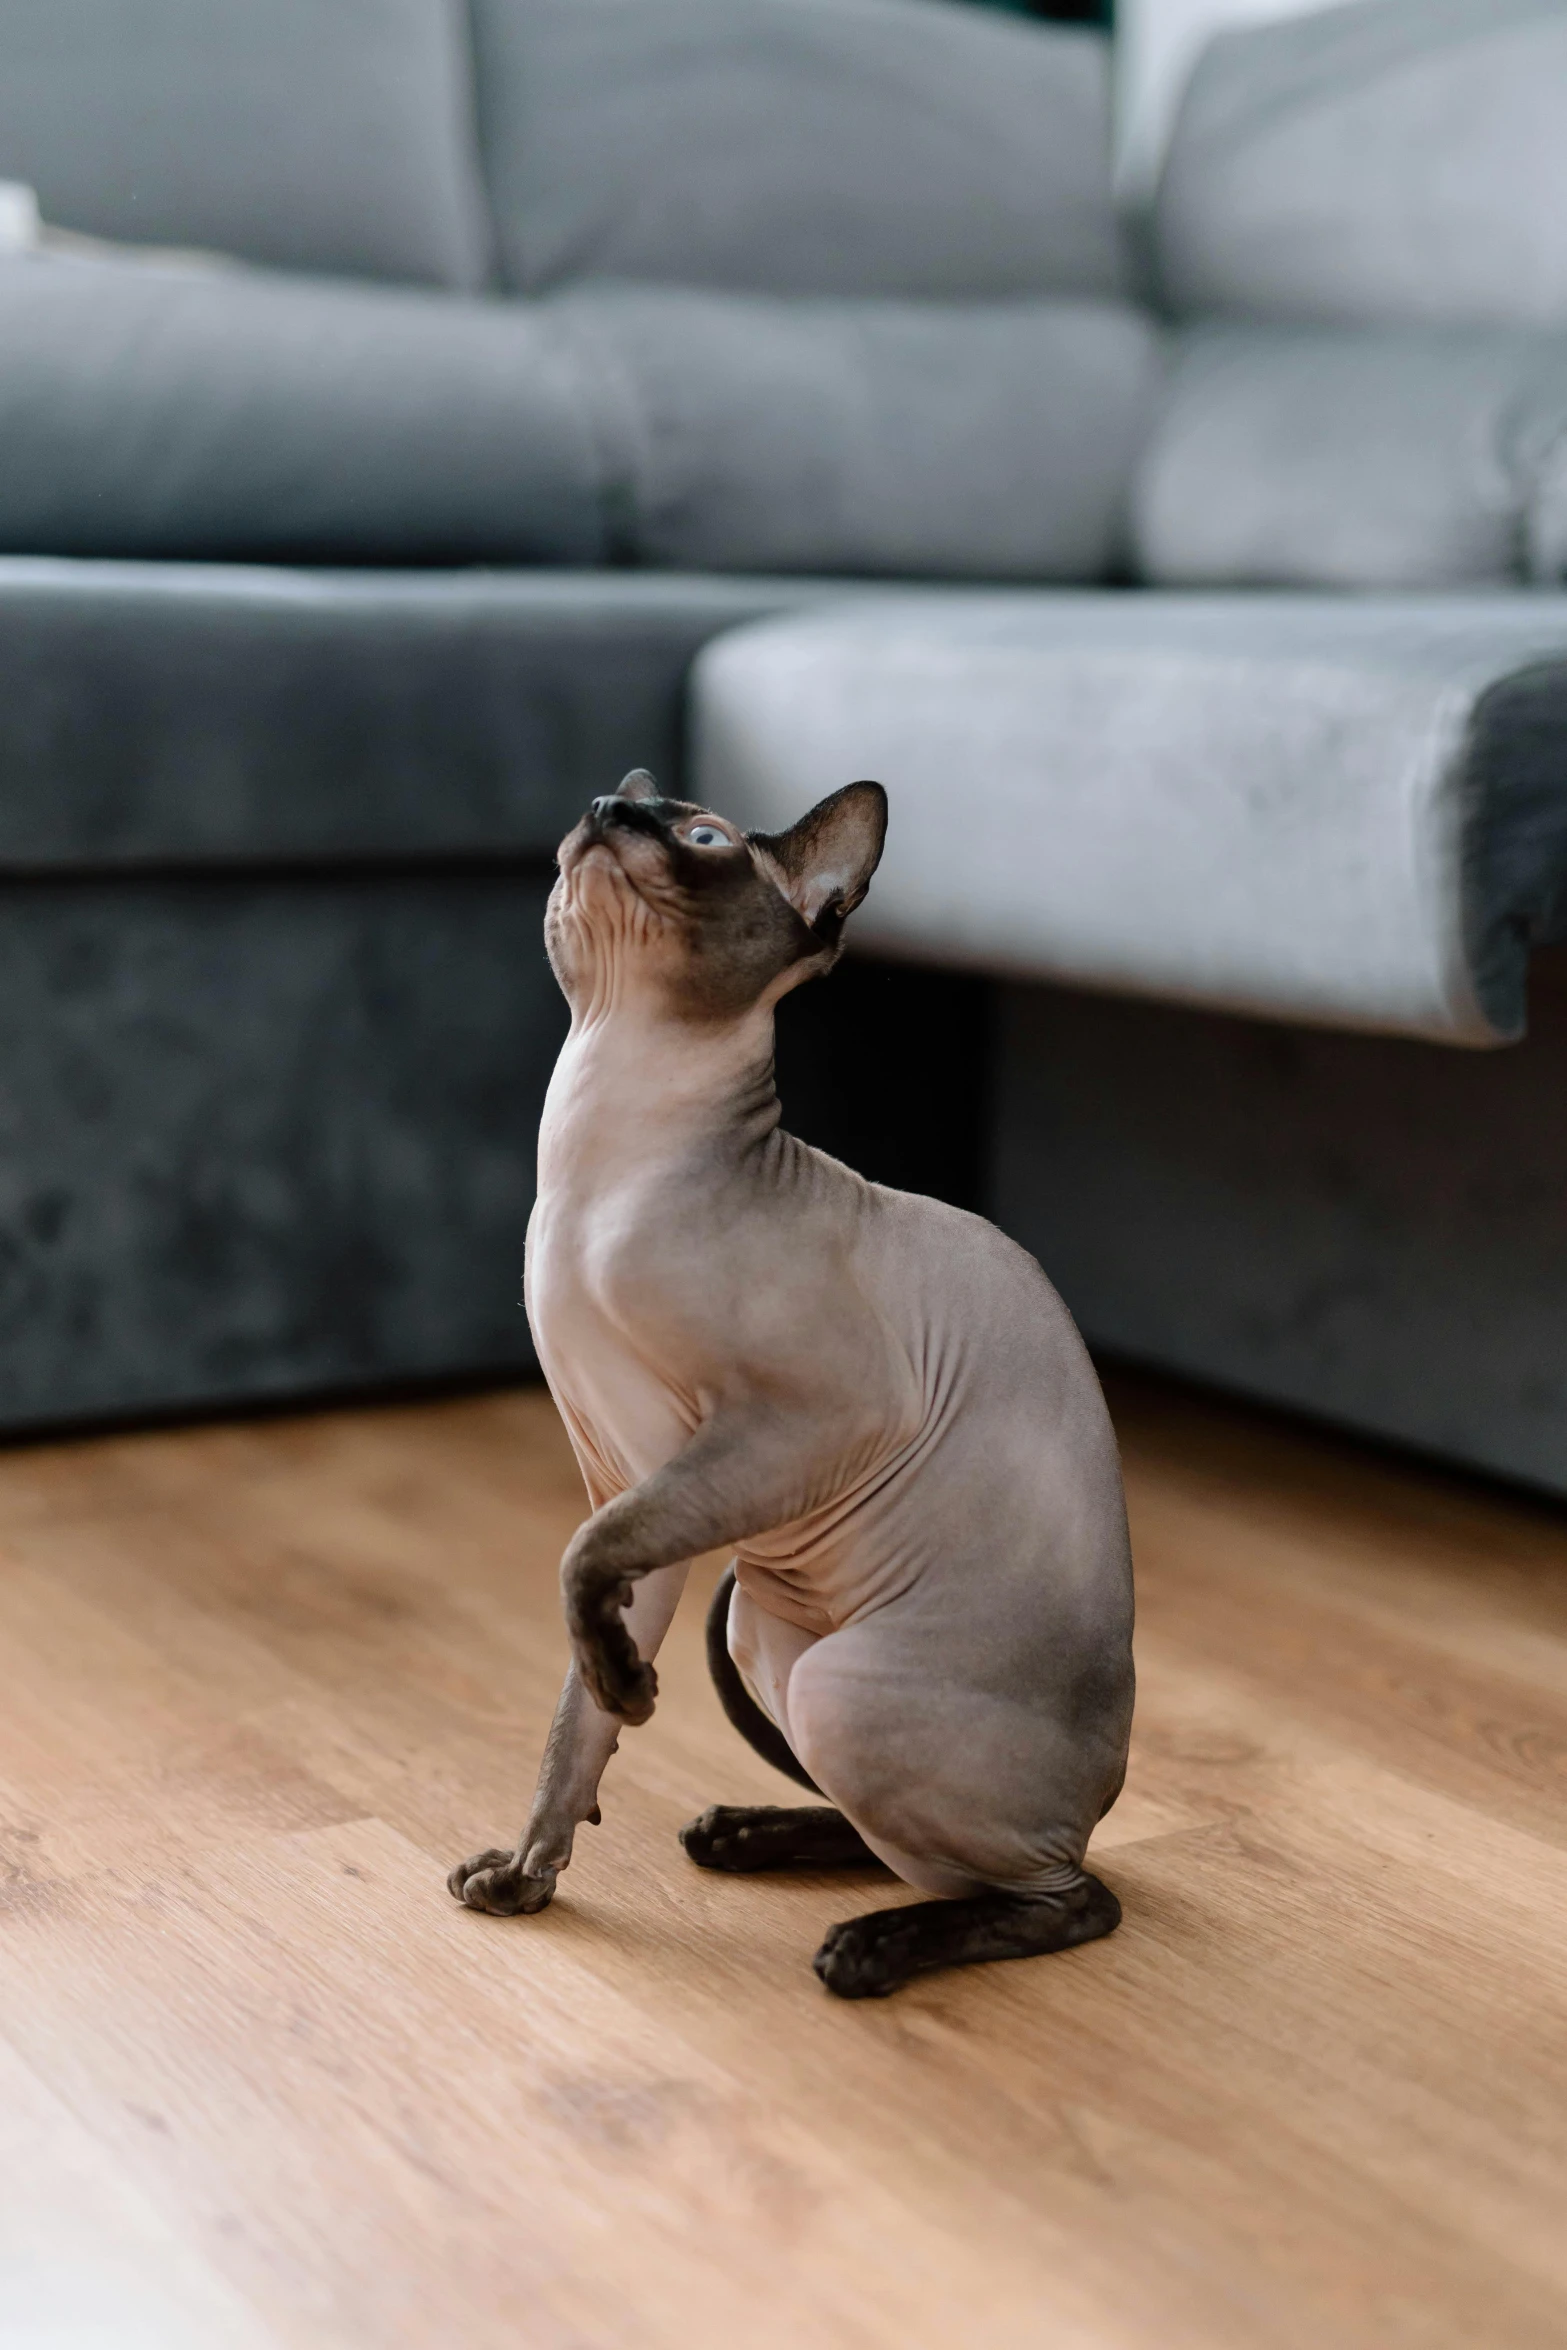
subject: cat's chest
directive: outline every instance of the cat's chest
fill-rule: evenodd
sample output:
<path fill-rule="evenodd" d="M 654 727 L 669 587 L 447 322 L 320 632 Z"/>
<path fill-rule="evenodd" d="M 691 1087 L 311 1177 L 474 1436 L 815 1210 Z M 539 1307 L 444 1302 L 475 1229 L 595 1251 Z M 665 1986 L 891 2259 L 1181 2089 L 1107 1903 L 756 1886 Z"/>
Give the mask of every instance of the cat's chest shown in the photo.
<path fill-rule="evenodd" d="M 571 1199 L 541 1193 L 528 1228 L 525 1291 L 530 1324 L 544 1374 L 576 1438 L 586 1445 L 610 1490 L 638 1483 L 682 1448 L 698 1422 L 694 1404 L 659 1365 L 655 1332 L 629 1332 L 616 1300 L 615 1269 L 623 1243 L 605 1229 L 605 1218 Z"/>

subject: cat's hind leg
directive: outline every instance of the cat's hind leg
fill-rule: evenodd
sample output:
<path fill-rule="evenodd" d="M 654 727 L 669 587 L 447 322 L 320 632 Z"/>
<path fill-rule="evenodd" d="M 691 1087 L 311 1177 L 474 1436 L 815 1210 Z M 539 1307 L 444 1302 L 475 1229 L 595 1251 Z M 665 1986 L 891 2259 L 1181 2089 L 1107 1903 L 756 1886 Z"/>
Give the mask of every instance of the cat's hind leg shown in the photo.
<path fill-rule="evenodd" d="M 705 1640 L 709 1672 L 722 1707 L 731 1724 L 761 1758 L 816 1796 L 821 1792 L 798 1759 L 779 1724 L 781 1694 L 794 1660 L 813 1644 L 813 1635 L 762 1617 L 753 1600 L 738 1588 L 733 1564 L 719 1579 L 706 1617 Z M 768 1689 L 770 1708 L 757 1698 L 757 1688 Z"/>
<path fill-rule="evenodd" d="M 888 1610 L 824 1638 L 796 1663 L 786 1690 L 790 1739 L 814 1777 L 890 1869 L 931 1899 L 846 1920 L 830 1930 L 813 1962 L 820 1981 L 841 1998 L 881 1997 L 918 1975 L 938 1969 L 1060 1952 L 1110 1934 L 1121 1920 L 1114 1893 L 1082 1867 L 1085 1846 L 1125 1759 L 1121 1714 L 1102 1721 L 1032 1663 L 1023 1679 L 1011 1672 L 1012 1648 L 998 1643 L 1005 1670 L 987 1675 L 984 1651 L 964 1651 L 960 1633 Z"/>
<path fill-rule="evenodd" d="M 1022 1895 L 995 1888 L 957 1899 L 921 1902 L 849 1919 L 831 1928 L 813 1960 L 815 1973 L 829 1990 L 843 1998 L 883 1997 L 919 1974 L 956 1966 L 1055 1953 L 1107 1935 L 1121 1922 L 1120 1901 L 1099 1879 L 1085 1871 L 1059 1892 Z"/>
<path fill-rule="evenodd" d="M 680 1830 L 680 1842 L 689 1857 L 701 1867 L 731 1873 L 750 1873 L 774 1870 L 850 1867 L 878 1868 L 882 1865 L 845 1815 L 830 1807 L 714 1806 Z"/>
<path fill-rule="evenodd" d="M 763 1689 L 780 1714 L 791 1665 L 814 1644 L 814 1635 L 766 1616 L 737 1585 L 732 1566 L 719 1581 L 707 1617 L 706 1639 L 709 1670 L 727 1718 L 759 1755 L 813 1794 L 820 1792 L 794 1752 L 772 1711 L 765 1710 L 754 1690 Z M 826 1805 L 789 1806 L 713 1806 L 680 1830 L 681 1847 L 698 1866 L 730 1873 L 880 1866 L 858 1831 L 836 1810 Z"/>

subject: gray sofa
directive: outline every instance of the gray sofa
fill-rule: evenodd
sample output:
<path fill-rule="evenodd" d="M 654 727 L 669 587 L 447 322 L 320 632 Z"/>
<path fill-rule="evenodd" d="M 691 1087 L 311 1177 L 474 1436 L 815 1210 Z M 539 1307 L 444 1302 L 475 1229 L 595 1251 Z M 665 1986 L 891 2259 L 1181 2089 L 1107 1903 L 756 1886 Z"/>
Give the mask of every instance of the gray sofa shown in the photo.
<path fill-rule="evenodd" d="M 869 958 L 790 1006 L 781 1070 L 794 1121 L 876 1173 L 985 1204 L 1041 1254 L 1095 1342 L 1567 1491 L 1567 988 L 1527 973 L 1567 920 L 1567 13 L 1523 0 L 1377 0 L 1219 40 L 1197 70 L 1151 219 L 1118 221 L 1110 188 L 1108 44 L 928 0 L 285 0 L 0 0 L 0 177 L 36 190 L 43 229 L 0 265 L 0 1423 L 15 1429 L 526 1368 L 517 1284 L 538 1104 L 561 1019 L 538 939 L 551 846 L 587 796 L 642 763 L 761 819 L 869 771 L 893 793 L 893 843 L 861 930 Z"/>

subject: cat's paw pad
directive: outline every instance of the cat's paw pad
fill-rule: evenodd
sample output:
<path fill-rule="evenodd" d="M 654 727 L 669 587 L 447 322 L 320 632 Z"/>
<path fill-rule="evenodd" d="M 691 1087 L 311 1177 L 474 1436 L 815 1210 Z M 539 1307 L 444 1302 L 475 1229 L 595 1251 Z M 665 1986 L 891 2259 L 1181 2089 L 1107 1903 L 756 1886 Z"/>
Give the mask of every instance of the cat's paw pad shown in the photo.
<path fill-rule="evenodd" d="M 531 1877 L 524 1873 L 518 1853 L 492 1848 L 461 1861 L 448 1875 L 447 1886 L 454 1898 L 468 1907 L 495 1915 L 532 1914 L 544 1908 L 553 1896 L 557 1879 L 555 1870 Z"/>

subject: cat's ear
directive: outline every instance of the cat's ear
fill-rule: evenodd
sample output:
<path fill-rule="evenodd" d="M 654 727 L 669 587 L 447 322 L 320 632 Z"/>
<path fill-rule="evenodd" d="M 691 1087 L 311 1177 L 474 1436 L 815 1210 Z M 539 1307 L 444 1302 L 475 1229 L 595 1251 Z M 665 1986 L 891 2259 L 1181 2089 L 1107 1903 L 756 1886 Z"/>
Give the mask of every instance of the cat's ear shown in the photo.
<path fill-rule="evenodd" d="M 828 796 L 785 833 L 748 836 L 770 865 L 779 887 L 810 927 L 833 941 L 844 919 L 864 898 L 883 851 L 888 817 L 887 795 L 879 782 L 857 781 Z"/>
<path fill-rule="evenodd" d="M 655 779 L 647 769 L 638 768 L 629 772 L 618 785 L 615 796 L 629 801 L 642 802 L 656 800 L 662 796 Z"/>

